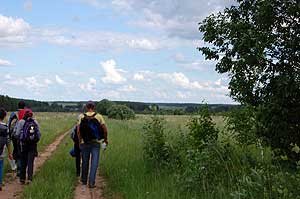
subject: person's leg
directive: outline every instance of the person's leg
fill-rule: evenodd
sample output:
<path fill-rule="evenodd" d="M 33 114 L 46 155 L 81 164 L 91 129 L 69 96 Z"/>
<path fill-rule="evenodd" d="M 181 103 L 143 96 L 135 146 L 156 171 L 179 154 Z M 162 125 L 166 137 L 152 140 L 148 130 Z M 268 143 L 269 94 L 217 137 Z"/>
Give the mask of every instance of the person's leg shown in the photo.
<path fill-rule="evenodd" d="M 26 177 L 26 171 L 28 159 L 28 153 L 27 151 L 23 151 L 21 154 L 20 160 L 21 162 L 20 177 L 20 181 L 21 183 L 25 183 Z"/>
<path fill-rule="evenodd" d="M 91 164 L 89 180 L 89 185 L 90 187 L 94 187 L 95 186 L 95 182 L 96 174 L 99 162 L 100 150 L 100 143 L 94 143 L 92 144 L 91 155 Z"/>
<path fill-rule="evenodd" d="M 3 178 L 2 180 L 3 176 L 3 166 L 4 160 L 2 159 L 0 159 L 0 191 L 2 190 L 2 186 Z"/>
<path fill-rule="evenodd" d="M 20 171 L 21 167 L 20 162 L 20 157 L 19 150 L 18 141 L 16 139 L 12 138 L 13 148 L 13 159 L 15 160 L 17 168 L 17 176 L 20 176 Z"/>
<path fill-rule="evenodd" d="M 81 150 L 82 158 L 82 168 L 81 177 L 81 181 L 83 184 L 87 184 L 87 179 L 89 168 L 90 151 L 90 147 L 91 148 L 89 144 L 82 144 Z"/>
<path fill-rule="evenodd" d="M 80 165 L 81 157 L 80 150 L 77 144 L 74 144 L 75 154 L 76 171 L 77 176 L 80 176 Z"/>
<path fill-rule="evenodd" d="M 36 151 L 35 149 L 31 149 L 33 150 L 29 150 L 28 153 L 28 158 L 27 162 L 28 160 L 27 166 L 28 164 L 27 174 L 28 172 L 28 180 L 32 181 L 33 174 L 34 162 Z"/>

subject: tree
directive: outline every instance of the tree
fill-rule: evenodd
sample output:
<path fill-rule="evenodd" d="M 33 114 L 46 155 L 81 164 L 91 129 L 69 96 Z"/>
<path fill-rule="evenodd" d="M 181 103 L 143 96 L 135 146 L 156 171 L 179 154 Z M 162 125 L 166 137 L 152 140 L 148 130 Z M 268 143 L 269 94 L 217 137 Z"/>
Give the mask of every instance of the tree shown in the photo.
<path fill-rule="evenodd" d="M 110 118 L 121 120 L 126 120 L 133 119 L 135 118 L 135 114 L 133 110 L 128 107 L 124 105 L 112 105 L 107 111 L 109 119 Z"/>
<path fill-rule="evenodd" d="M 220 73 L 227 73 L 230 78 L 229 87 L 231 97 L 242 104 L 247 104 L 253 106 L 257 112 L 257 134 L 265 139 L 274 148 L 278 148 L 294 160 L 300 158 L 291 153 L 291 142 L 300 146 L 300 63 L 300 5 L 298 0 L 237 0 L 237 5 L 226 9 L 222 12 L 208 16 L 200 25 L 199 30 L 204 33 L 203 40 L 211 45 L 199 47 L 199 49 L 208 60 L 217 60 L 216 71 Z"/>
<path fill-rule="evenodd" d="M 101 101 L 97 103 L 96 108 L 97 112 L 101 113 L 102 115 L 106 115 L 108 114 L 107 110 L 110 109 L 111 106 L 115 104 L 107 99 L 104 99 L 102 100 Z"/>

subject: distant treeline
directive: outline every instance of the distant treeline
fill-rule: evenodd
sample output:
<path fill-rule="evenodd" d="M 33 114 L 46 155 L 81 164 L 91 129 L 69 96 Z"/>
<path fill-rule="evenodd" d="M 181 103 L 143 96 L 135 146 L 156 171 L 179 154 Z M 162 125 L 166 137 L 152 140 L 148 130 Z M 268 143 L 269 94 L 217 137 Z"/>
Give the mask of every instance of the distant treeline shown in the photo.
<path fill-rule="evenodd" d="M 159 114 L 174 115 L 193 114 L 198 113 L 201 108 L 206 104 L 184 103 L 145 103 L 141 102 L 119 101 L 110 101 L 105 99 L 100 101 L 96 102 L 97 111 L 102 112 L 103 108 L 109 108 L 104 106 L 110 106 L 113 104 L 120 105 L 124 105 L 132 109 L 135 113 L 146 114 L 150 114 L 154 113 Z M 16 98 L 12 98 L 8 96 L 0 95 L 0 106 L 5 108 L 6 110 L 11 111 L 17 110 L 17 105 L 20 100 L 25 101 L 27 107 L 37 112 L 80 112 L 84 111 L 84 107 L 85 101 L 63 101 L 45 102 L 33 100 L 21 99 Z M 237 106 L 238 105 L 224 104 L 208 104 L 207 106 L 212 113 L 223 113 L 228 111 Z"/>

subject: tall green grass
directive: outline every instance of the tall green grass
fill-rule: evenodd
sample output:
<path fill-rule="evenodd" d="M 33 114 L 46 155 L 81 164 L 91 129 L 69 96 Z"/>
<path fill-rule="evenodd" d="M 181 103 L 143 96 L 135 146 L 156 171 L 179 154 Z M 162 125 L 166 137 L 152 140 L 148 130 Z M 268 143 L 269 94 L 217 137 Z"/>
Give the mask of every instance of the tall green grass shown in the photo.
<path fill-rule="evenodd" d="M 158 199 L 189 199 L 193 196 L 189 193 L 183 193 L 179 191 L 176 182 L 176 177 L 170 172 L 157 170 L 154 172 L 148 170 L 146 161 L 143 159 L 142 142 L 142 136 L 143 126 L 150 118 L 150 116 L 138 115 L 136 119 L 127 121 L 109 120 L 106 122 L 109 130 L 109 148 L 101 154 L 101 159 L 100 168 L 108 180 L 108 186 L 107 195 L 112 198 L 114 197 L 114 193 L 119 193 L 129 199 L 153 198 Z M 167 136 L 171 143 L 174 138 L 175 140 L 179 130 L 183 132 L 187 130 L 186 124 L 190 117 L 191 116 L 164 116 L 167 122 L 166 126 Z M 222 117 L 215 117 L 220 128 L 223 128 Z"/>

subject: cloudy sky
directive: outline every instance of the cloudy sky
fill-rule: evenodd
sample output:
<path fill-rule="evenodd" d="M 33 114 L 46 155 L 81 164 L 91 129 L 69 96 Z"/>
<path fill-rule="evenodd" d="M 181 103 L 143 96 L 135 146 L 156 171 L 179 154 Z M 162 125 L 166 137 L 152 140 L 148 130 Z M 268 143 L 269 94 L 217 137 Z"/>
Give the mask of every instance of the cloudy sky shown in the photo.
<path fill-rule="evenodd" d="M 206 61 L 196 47 L 203 45 L 201 34 L 198 30 L 198 23 L 211 13 L 217 12 L 232 4 L 232 0 L 53 0 L 49 1 L 31 0 L 1 0 L 0 5 L 0 93 L 9 96 L 42 100 L 99 100 L 105 98 L 113 100 L 124 100 L 148 102 L 193 102 L 200 103 L 204 100 L 209 103 L 230 103 L 234 102 L 227 96 L 229 92 L 227 88 L 228 81 L 227 76 L 218 74 L 214 69 L 215 63 L 211 61 Z"/>

